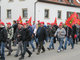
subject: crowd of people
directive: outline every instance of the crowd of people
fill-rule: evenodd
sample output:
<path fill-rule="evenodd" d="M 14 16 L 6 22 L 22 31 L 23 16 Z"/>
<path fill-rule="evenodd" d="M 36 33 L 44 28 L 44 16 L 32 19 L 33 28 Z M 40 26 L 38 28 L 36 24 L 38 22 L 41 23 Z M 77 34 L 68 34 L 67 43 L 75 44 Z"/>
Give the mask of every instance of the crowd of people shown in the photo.
<path fill-rule="evenodd" d="M 59 46 L 57 50 L 58 53 L 62 51 L 62 50 L 66 50 L 67 49 L 67 45 L 71 45 L 71 49 L 74 49 L 75 46 L 74 46 L 76 43 L 77 45 L 80 40 L 80 24 L 79 26 L 76 22 L 72 27 L 73 28 L 71 28 L 67 26 L 61 22 L 59 23 L 61 24 L 57 25 L 53 23 L 47 23 L 47 24 L 46 26 L 44 22 L 40 22 L 40 21 L 39 19 L 37 24 L 36 25 L 34 20 L 33 22 L 33 25 L 29 25 L 31 24 L 27 21 L 24 23 L 23 23 L 18 20 L 16 22 L 14 19 L 13 24 L 13 26 L 9 21 L 5 26 L 4 22 L 0 21 L 0 59 L 5 60 L 5 48 L 7 48 L 9 52 L 8 52 L 7 56 L 10 56 L 13 51 L 12 46 L 12 45 L 16 47 L 17 45 L 17 49 L 15 54 L 14 57 L 18 57 L 19 55 L 22 56 L 18 59 L 24 59 L 26 52 L 30 55 L 27 57 L 31 57 L 32 53 L 32 51 L 30 51 L 28 47 L 29 47 L 30 44 L 34 53 L 36 48 L 37 49 L 37 53 L 35 54 L 40 55 L 38 54 L 43 53 L 45 52 L 45 48 L 44 44 L 47 44 L 44 42 L 49 42 L 49 46 L 46 48 L 49 50 L 55 49 L 54 42 L 55 44 L 57 40 L 59 42 Z M 34 43 L 35 41 L 36 45 L 34 45 Z M 7 24 L 7 28 L 6 26 Z M 41 51 L 42 49 L 42 53 Z"/>

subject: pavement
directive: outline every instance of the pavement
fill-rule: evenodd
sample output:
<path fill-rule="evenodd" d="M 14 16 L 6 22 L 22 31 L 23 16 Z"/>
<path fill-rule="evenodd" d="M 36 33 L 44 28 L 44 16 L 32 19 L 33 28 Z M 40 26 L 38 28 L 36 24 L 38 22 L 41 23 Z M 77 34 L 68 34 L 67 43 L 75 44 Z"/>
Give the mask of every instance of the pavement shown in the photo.
<path fill-rule="evenodd" d="M 28 56 L 27 52 L 24 59 L 22 60 L 80 60 L 80 42 L 77 44 L 76 44 L 74 49 L 71 49 L 71 46 L 68 46 L 67 50 L 61 51 L 59 54 L 57 51 L 59 45 L 58 41 L 55 45 L 55 49 L 53 50 L 49 50 L 51 51 L 47 50 L 47 48 L 49 45 L 49 43 L 46 43 L 45 46 L 46 52 L 44 53 L 39 54 L 41 55 L 36 55 L 37 51 L 37 48 L 35 52 L 33 52 L 32 56 L 30 58 L 26 56 Z M 19 60 L 19 58 L 20 56 L 16 58 L 14 56 L 16 52 L 17 47 L 13 47 L 14 51 L 13 51 L 11 56 L 7 56 L 7 54 L 8 52 L 5 53 L 6 59 L 7 60 Z M 28 49 L 32 51 L 31 47 Z"/>

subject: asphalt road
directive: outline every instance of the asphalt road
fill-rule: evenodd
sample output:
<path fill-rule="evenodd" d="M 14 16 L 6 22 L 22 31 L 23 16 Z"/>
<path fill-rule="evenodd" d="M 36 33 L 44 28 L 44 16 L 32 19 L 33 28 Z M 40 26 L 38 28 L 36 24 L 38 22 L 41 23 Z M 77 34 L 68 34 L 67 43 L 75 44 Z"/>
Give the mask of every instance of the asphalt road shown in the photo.
<path fill-rule="evenodd" d="M 27 52 L 24 59 L 22 60 L 80 60 L 80 43 L 76 44 L 74 49 L 71 49 L 71 46 L 68 46 L 67 50 L 62 51 L 59 53 L 57 53 L 57 49 L 59 44 L 58 45 L 58 41 L 55 45 L 55 49 L 53 50 L 49 50 L 51 51 L 47 50 L 47 48 L 49 45 L 49 43 L 47 43 L 45 44 L 46 52 L 44 53 L 39 54 L 41 55 L 36 55 L 37 51 L 36 49 L 35 53 L 34 51 L 31 57 L 30 58 L 26 56 L 28 56 Z M 20 56 L 16 58 L 14 56 L 16 52 L 15 50 L 14 53 L 13 51 L 11 56 L 7 56 L 7 51 L 5 55 L 6 56 L 6 60 L 19 60 L 19 58 Z M 30 49 L 31 51 L 33 50 L 31 49 Z"/>

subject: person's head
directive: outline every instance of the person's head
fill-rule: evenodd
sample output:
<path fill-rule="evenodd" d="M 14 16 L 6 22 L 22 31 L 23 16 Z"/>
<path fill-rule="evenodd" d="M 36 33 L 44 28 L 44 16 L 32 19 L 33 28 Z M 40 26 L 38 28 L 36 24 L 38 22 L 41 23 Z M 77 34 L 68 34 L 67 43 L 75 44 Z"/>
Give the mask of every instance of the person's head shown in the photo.
<path fill-rule="evenodd" d="M 51 25 L 49 24 L 51 23 L 47 23 L 47 26 Z"/>
<path fill-rule="evenodd" d="M 13 23 L 14 24 L 17 22 L 14 20 Z"/>
<path fill-rule="evenodd" d="M 26 27 L 30 26 L 29 25 L 29 22 L 26 22 Z"/>
<path fill-rule="evenodd" d="M 11 26 L 11 23 L 9 22 L 7 23 L 6 23 L 8 28 L 12 27 Z"/>
<path fill-rule="evenodd" d="M 23 26 L 25 29 L 27 24 L 25 22 L 24 24 L 23 22 Z"/>
<path fill-rule="evenodd" d="M 59 24 L 59 28 L 62 29 L 63 27 L 63 25 L 61 24 Z"/>
<path fill-rule="evenodd" d="M 0 27 L 3 27 L 5 25 L 4 22 L 0 22 Z"/>
<path fill-rule="evenodd" d="M 35 23 L 35 21 L 33 21 L 33 26 Z"/>
<path fill-rule="evenodd" d="M 17 20 L 17 23 L 21 22 L 19 21 L 21 20 Z"/>
<path fill-rule="evenodd" d="M 44 22 L 41 22 L 41 25 L 39 26 L 43 27 L 44 26 Z"/>

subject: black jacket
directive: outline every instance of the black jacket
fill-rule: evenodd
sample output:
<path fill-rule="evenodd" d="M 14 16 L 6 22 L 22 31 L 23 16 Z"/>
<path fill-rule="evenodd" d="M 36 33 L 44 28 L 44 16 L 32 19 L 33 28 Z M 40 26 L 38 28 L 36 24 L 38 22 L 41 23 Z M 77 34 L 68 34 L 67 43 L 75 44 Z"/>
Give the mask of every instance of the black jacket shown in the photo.
<path fill-rule="evenodd" d="M 3 28 L 0 28 L 0 42 L 6 42 L 7 36 L 7 29 L 6 31 L 5 27 L 1 27 Z"/>
<path fill-rule="evenodd" d="M 40 27 L 37 31 L 37 35 L 39 42 L 46 40 L 46 35 L 47 37 L 46 30 L 44 27 Z"/>
<path fill-rule="evenodd" d="M 70 37 L 70 34 L 72 37 L 73 33 L 73 30 L 69 27 L 68 26 L 65 28 L 66 32 L 66 36 L 69 37 Z"/>
<path fill-rule="evenodd" d="M 23 31 L 23 35 L 24 33 L 23 38 L 23 42 L 25 41 L 29 42 L 27 41 L 31 41 L 31 37 L 30 32 L 28 28 L 24 28 Z"/>
<path fill-rule="evenodd" d="M 16 40 L 17 38 L 18 42 L 19 42 L 23 40 L 23 34 L 24 36 L 23 32 L 23 28 L 19 29 L 18 27 L 15 33 L 14 39 Z M 19 35 L 19 36 L 18 37 L 18 35 Z"/>
<path fill-rule="evenodd" d="M 51 29 L 50 27 L 50 37 L 54 37 L 54 35 L 56 31 L 57 30 L 55 26 L 54 25 Z"/>

